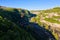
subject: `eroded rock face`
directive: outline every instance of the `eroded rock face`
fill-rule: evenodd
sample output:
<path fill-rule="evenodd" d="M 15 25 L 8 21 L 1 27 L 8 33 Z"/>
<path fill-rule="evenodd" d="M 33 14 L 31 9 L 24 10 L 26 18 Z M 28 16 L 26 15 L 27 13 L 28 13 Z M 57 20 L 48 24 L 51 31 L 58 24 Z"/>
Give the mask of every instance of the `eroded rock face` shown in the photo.
<path fill-rule="evenodd" d="M 39 26 L 38 24 L 29 22 L 30 17 L 26 16 L 25 10 L 24 10 L 20 12 L 16 9 L 13 9 L 13 11 L 9 11 L 2 9 L 0 9 L 0 40 L 51 40 L 49 39 L 54 40 L 55 40 L 55 39 L 51 33 L 45 29 Z M 30 15 L 32 14 L 28 11 L 27 10 L 28 15 Z M 23 17 L 21 17 L 21 13 L 23 13 Z"/>

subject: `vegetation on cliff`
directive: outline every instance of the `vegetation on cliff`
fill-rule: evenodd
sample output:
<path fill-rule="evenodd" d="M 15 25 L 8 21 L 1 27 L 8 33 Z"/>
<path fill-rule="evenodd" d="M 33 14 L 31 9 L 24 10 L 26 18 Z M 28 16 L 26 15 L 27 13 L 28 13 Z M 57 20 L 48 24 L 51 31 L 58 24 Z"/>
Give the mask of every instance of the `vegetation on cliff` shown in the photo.
<path fill-rule="evenodd" d="M 54 40 L 56 40 L 52 34 L 51 32 L 40 26 L 36 23 L 32 22 L 29 22 L 29 21 L 31 18 L 32 17 L 37 15 L 32 14 L 27 10 L 20 9 L 14 8 L 8 8 L 0 6 L 0 40 L 51 40 L 49 39 Z"/>

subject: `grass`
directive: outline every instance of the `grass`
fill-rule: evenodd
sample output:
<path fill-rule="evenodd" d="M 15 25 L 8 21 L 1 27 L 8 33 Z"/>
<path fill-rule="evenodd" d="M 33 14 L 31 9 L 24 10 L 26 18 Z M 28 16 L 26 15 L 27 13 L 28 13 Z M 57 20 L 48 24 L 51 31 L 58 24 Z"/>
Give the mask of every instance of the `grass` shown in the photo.
<path fill-rule="evenodd" d="M 12 8 L 5 8 L 2 10 L 13 11 L 15 10 Z"/>
<path fill-rule="evenodd" d="M 55 20 L 52 18 L 45 18 L 45 20 L 51 22 L 52 23 L 56 23 L 60 24 L 60 22 L 56 20 Z"/>
<path fill-rule="evenodd" d="M 60 16 L 53 16 L 53 18 L 60 18 Z"/>

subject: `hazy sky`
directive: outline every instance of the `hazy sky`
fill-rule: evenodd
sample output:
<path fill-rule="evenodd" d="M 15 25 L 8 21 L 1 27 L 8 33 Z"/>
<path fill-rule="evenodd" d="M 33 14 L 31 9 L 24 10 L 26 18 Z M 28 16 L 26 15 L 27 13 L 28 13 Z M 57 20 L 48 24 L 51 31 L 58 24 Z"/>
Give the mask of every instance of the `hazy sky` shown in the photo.
<path fill-rule="evenodd" d="M 52 8 L 56 6 L 60 6 L 60 0 L 0 0 L 0 6 L 4 6 L 17 8 L 21 8 L 31 10 L 38 10 L 41 9 L 39 10 L 44 9 Z"/>

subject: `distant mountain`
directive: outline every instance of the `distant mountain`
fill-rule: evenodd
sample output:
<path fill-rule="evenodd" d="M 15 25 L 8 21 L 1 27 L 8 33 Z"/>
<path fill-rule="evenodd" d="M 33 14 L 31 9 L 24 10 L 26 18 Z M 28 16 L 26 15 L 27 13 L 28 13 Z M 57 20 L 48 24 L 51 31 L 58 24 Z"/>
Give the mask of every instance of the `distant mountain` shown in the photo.
<path fill-rule="evenodd" d="M 35 17 L 37 15 L 33 14 L 32 14 L 27 10 L 15 8 L 12 8 L 0 6 L 0 40 L 56 40 L 52 34 L 51 32 L 40 26 L 36 23 L 32 22 L 30 22 L 28 21 L 32 18 L 30 17 Z"/>

